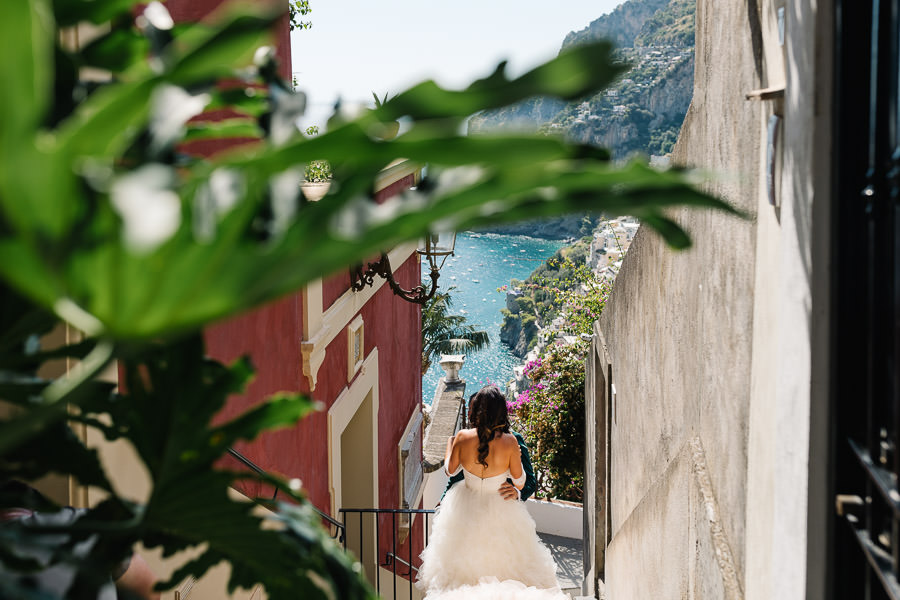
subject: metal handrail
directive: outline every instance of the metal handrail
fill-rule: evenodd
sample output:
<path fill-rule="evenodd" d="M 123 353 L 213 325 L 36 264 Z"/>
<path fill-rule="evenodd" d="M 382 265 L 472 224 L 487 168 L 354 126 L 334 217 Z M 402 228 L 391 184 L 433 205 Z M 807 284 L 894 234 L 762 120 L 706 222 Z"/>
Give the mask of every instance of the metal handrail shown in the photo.
<path fill-rule="evenodd" d="M 381 567 L 389 567 L 393 592 L 392 597 L 397 597 L 397 576 L 407 579 L 409 598 L 413 595 L 414 578 L 419 569 L 413 565 L 413 515 L 421 514 L 426 516 L 421 520 L 424 528 L 422 540 L 427 547 L 429 535 L 429 520 L 428 516 L 435 513 L 435 509 L 389 508 L 342 508 L 338 510 L 346 527 L 348 515 L 354 514 L 358 516 L 358 528 L 359 532 L 358 547 L 354 549 L 359 553 L 358 560 L 363 564 L 375 566 L 375 588 L 377 593 L 381 595 Z M 398 515 L 406 515 L 409 519 L 408 556 L 405 560 L 397 555 L 398 542 L 397 538 L 398 526 Z M 376 556 L 366 562 L 363 517 L 366 513 L 373 515 Z M 381 516 L 390 516 L 391 543 L 390 548 L 384 555 L 384 563 L 381 559 Z M 398 563 L 408 568 L 405 573 L 397 571 Z M 348 539 L 344 537 L 344 548 L 347 549 Z"/>
<path fill-rule="evenodd" d="M 344 525 L 329 515 L 323 512 L 310 502 L 309 505 L 322 519 L 328 522 L 331 526 L 335 528 L 335 533 L 330 536 L 342 543 L 344 539 Z M 233 447 L 228 447 L 228 453 L 250 469 L 259 474 L 272 477 L 272 474 L 264 470 Z M 273 502 L 277 499 L 278 489 L 276 486 L 272 500 Z"/>
<path fill-rule="evenodd" d="M 411 569 L 417 573 L 419 572 L 419 569 L 411 564 L 400 557 L 390 552 L 386 553 L 386 559 L 393 561 L 395 560 Z M 389 562 L 386 564 L 390 564 Z"/>
<path fill-rule="evenodd" d="M 409 513 L 422 514 L 432 514 L 436 511 L 433 509 L 417 509 L 401 508 L 395 509 L 373 508 L 342 508 L 338 510 L 341 513 L 351 512 L 356 513 L 384 513 L 389 514 L 393 513 L 398 514 L 405 514 Z"/>
<path fill-rule="evenodd" d="M 461 398 L 460 400 L 457 417 L 455 430 L 454 434 L 459 431 L 466 427 L 466 404 L 465 400 Z"/>

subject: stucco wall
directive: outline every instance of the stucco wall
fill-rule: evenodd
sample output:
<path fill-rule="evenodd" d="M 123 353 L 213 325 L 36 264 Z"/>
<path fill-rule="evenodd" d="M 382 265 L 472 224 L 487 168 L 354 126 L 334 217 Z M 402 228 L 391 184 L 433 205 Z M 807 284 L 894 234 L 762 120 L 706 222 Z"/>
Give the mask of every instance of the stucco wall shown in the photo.
<path fill-rule="evenodd" d="M 826 402 L 828 341 L 830 101 L 830 3 L 799 2 L 786 6 L 782 0 L 752 2 L 697 0 L 697 61 L 694 97 L 674 153 L 675 163 L 705 168 L 716 177 L 705 188 L 747 213 L 745 220 L 707 212 L 676 211 L 675 216 L 691 233 L 695 246 L 682 254 L 667 250 L 652 232 L 642 229 L 631 246 L 599 325 L 598 348 L 605 343 L 616 393 L 610 403 L 610 509 L 612 540 L 606 550 L 606 597 L 799 599 L 824 596 L 825 477 L 818 470 L 827 432 L 813 407 Z M 775 179 L 780 205 L 770 206 L 765 185 L 767 121 L 773 113 L 784 117 L 779 139 L 783 166 Z M 746 100 L 745 94 L 759 88 L 784 88 L 784 99 Z M 785 6 L 783 47 L 779 40 L 777 9 Z"/>
<path fill-rule="evenodd" d="M 379 350 L 379 471 L 381 475 L 380 495 L 382 506 L 397 507 L 399 495 L 397 476 L 397 446 L 413 411 L 418 408 L 421 395 L 421 376 L 418 370 L 421 351 L 419 306 L 395 298 L 388 286 L 383 286 L 360 311 L 365 325 L 364 350 L 366 356 L 377 346 Z M 256 377 L 243 395 L 233 397 L 219 416 L 221 420 L 235 416 L 277 391 L 298 391 L 310 394 L 308 379 L 302 376 L 299 344 L 303 336 L 302 325 L 301 296 L 297 294 L 207 329 L 206 334 L 209 355 L 228 362 L 243 354 L 249 355 L 257 370 Z M 265 433 L 253 442 L 239 444 L 236 448 L 264 469 L 301 479 L 311 502 L 327 512 L 331 502 L 328 486 L 327 410 L 347 385 L 348 356 L 346 335 L 337 335 L 328 346 L 313 398 L 323 403 L 325 409 L 307 416 L 293 428 Z M 419 278 L 418 257 L 412 256 L 394 273 L 401 285 L 408 287 Z M 252 496 L 259 493 L 259 488 L 249 485 L 242 491 Z"/>
<path fill-rule="evenodd" d="M 674 211 L 673 216 L 690 232 L 695 245 L 685 252 L 672 251 L 652 232 L 642 228 L 631 245 L 600 323 L 612 364 L 612 380 L 616 391 L 610 411 L 610 501 L 612 541 L 607 551 L 606 584 L 609 599 L 647 597 L 649 578 L 662 597 L 722 597 L 722 569 L 738 574 L 731 584 L 739 595 L 743 585 L 748 433 L 750 395 L 758 182 L 760 103 L 745 100 L 746 92 L 760 87 L 758 17 L 744 2 L 698 0 L 695 93 L 673 156 L 675 163 L 707 168 L 715 177 L 704 186 L 748 215 L 747 220 L 709 211 Z M 711 497 L 693 493 L 690 474 L 697 464 L 703 464 Z M 727 557 L 726 565 L 708 564 L 701 557 L 703 547 Z M 695 518 L 715 506 L 722 507 L 715 520 Z"/>

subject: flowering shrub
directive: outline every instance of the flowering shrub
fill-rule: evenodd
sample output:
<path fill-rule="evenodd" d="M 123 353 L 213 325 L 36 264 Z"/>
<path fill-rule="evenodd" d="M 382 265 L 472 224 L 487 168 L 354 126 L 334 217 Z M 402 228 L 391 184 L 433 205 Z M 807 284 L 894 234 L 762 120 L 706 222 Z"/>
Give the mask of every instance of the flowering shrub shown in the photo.
<path fill-rule="evenodd" d="M 508 409 L 532 452 L 532 460 L 538 484 L 537 495 L 581 502 L 583 497 L 585 430 L 584 384 L 585 380 L 584 357 L 589 346 L 584 340 L 568 346 L 552 345 L 542 357 L 526 364 L 525 373 L 531 382 L 529 387 L 508 403 Z"/>
<path fill-rule="evenodd" d="M 585 376 L 584 357 L 590 345 L 580 336 L 593 334 L 593 324 L 599 317 L 607 301 L 611 283 L 598 277 L 585 265 L 577 245 L 573 251 L 557 253 L 520 286 L 527 294 L 516 301 L 537 308 L 544 328 L 556 317 L 563 317 L 558 333 L 577 337 L 578 341 L 571 345 L 561 345 L 551 342 L 538 358 L 527 363 L 523 372 L 530 382 L 529 386 L 508 403 L 508 408 L 533 453 L 533 462 L 538 483 L 538 495 L 581 502 L 583 496 L 584 436 L 584 390 Z"/>
<path fill-rule="evenodd" d="M 585 264 L 573 264 L 568 258 L 558 261 L 547 261 L 567 274 L 566 280 L 536 275 L 531 276 L 523 287 L 531 291 L 533 297 L 542 301 L 543 308 L 541 312 L 544 325 L 555 316 L 564 316 L 562 331 L 568 335 L 592 334 L 593 322 L 598 319 L 606 303 L 612 284 L 605 280 L 597 278 Z"/>

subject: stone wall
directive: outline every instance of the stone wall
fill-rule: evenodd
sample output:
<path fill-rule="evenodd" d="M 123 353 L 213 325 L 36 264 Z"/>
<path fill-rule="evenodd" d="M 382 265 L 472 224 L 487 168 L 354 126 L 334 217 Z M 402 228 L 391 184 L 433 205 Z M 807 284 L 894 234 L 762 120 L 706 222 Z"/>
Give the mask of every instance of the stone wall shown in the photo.
<path fill-rule="evenodd" d="M 643 229 L 635 237 L 596 330 L 593 372 L 612 375 L 606 391 L 588 385 L 589 412 L 597 421 L 587 463 L 596 477 L 606 477 L 607 491 L 598 480 L 589 504 L 599 513 L 585 522 L 595 537 L 609 600 L 637 598 L 817 598 L 824 558 L 809 540 L 820 538 L 824 518 L 809 506 L 818 476 L 810 465 L 811 446 L 823 437 L 812 411 L 827 362 L 827 320 L 813 317 L 827 313 L 829 223 L 828 206 L 830 54 L 820 52 L 832 33 L 826 17 L 832 3 L 799 2 L 786 10 L 784 47 L 779 42 L 777 13 L 784 1 L 698 0 L 694 96 L 673 155 L 673 163 L 703 168 L 712 175 L 704 187 L 742 211 L 746 219 L 705 211 L 677 210 L 671 214 L 692 236 L 694 247 L 681 253 L 667 249 L 653 232 Z M 767 123 L 773 113 L 784 118 L 778 145 L 784 165 L 774 179 L 780 206 L 769 206 L 765 182 Z M 763 88 L 785 89 L 783 99 L 746 99 L 749 92 Z"/>
<path fill-rule="evenodd" d="M 696 70 L 694 96 L 673 156 L 675 162 L 710 169 L 716 176 L 705 187 L 751 217 L 745 220 L 721 213 L 680 210 L 672 215 L 692 234 L 693 248 L 682 252 L 671 251 L 652 231 L 639 230 L 626 258 L 600 323 L 609 350 L 616 393 L 612 405 L 610 435 L 610 501 L 612 541 L 607 554 L 606 582 L 609 599 L 646 597 L 652 588 L 656 598 L 684 598 L 683 590 L 708 588 L 721 579 L 718 563 L 706 564 L 698 559 L 691 542 L 706 541 L 698 547 L 713 547 L 712 526 L 718 527 L 715 551 L 727 553 L 735 571 L 743 574 L 749 400 L 754 284 L 756 185 L 759 151 L 758 129 L 760 104 L 747 102 L 743 95 L 761 84 L 753 61 L 754 47 L 746 7 L 741 3 L 699 1 L 697 8 Z M 724 507 L 715 523 L 690 518 L 706 511 L 689 501 L 703 499 L 692 483 L 692 439 L 705 463 L 714 499 Z M 640 548 L 639 568 L 644 577 L 625 567 Z M 653 539 L 666 554 L 653 557 Z"/>

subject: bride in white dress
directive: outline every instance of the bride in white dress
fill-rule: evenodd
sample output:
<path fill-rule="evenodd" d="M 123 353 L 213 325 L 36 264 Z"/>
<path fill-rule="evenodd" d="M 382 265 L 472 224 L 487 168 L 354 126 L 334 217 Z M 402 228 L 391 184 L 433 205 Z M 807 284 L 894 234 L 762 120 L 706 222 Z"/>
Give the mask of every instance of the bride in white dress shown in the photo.
<path fill-rule="evenodd" d="M 569 598 L 559 589 L 553 557 L 537 536 L 534 522 L 522 502 L 504 499 L 497 490 L 509 477 L 514 486 L 521 489 L 525 481 L 518 442 L 509 430 L 505 396 L 494 386 L 485 386 L 470 402 L 469 419 L 474 428 L 460 431 L 448 441 L 444 466 L 450 476 L 463 469 L 464 485 L 456 484 L 446 493 L 434 517 L 434 527 L 428 545 L 421 555 L 423 561 L 416 584 L 425 594 L 427 600 L 499 599 L 508 600 L 560 600 Z"/>

